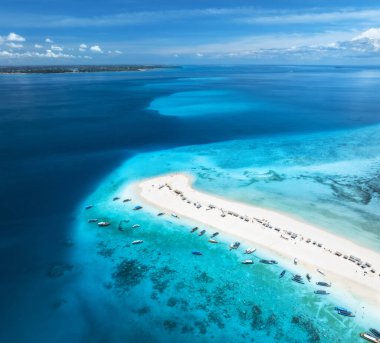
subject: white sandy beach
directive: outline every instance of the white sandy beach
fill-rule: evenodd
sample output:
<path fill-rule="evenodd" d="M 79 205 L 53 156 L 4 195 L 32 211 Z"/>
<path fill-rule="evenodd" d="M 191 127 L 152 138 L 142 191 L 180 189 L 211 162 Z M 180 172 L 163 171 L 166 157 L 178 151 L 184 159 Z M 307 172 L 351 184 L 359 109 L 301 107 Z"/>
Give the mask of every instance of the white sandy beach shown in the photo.
<path fill-rule="evenodd" d="M 175 214 L 182 218 L 186 218 L 205 226 L 208 237 L 214 230 L 235 238 L 246 245 L 274 252 L 292 263 L 296 257 L 299 266 L 308 270 L 314 275 L 319 275 L 321 280 L 329 281 L 369 304 L 375 309 L 380 307 L 380 254 L 346 239 L 291 217 L 282 213 L 224 199 L 193 189 L 191 177 L 185 174 L 171 174 L 141 181 L 133 187 L 138 197 L 158 210 L 169 214 Z M 349 260 L 351 255 L 361 259 L 361 264 Z M 326 278 L 316 272 L 317 268 L 325 273 Z M 337 256 L 335 252 L 340 252 L 342 256 Z"/>

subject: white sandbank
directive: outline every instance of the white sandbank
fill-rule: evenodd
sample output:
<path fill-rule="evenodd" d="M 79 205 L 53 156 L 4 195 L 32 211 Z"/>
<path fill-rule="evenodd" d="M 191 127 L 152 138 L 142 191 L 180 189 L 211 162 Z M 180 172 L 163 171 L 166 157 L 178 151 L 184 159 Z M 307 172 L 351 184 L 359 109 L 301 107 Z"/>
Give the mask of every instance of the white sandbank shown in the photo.
<path fill-rule="evenodd" d="M 304 268 L 316 275 L 317 268 L 325 273 L 326 277 L 320 276 L 320 280 L 327 280 L 368 304 L 375 310 L 380 308 L 380 254 L 349 240 L 293 218 L 285 214 L 262 208 L 221 198 L 192 188 L 192 177 L 183 173 L 166 175 L 140 181 L 133 188 L 135 195 L 159 211 L 177 215 L 181 218 L 186 218 L 203 225 L 205 229 L 211 228 L 235 238 L 246 245 L 274 252 L 289 261 L 297 258 L 299 267 Z M 369 263 L 370 267 L 363 268 L 356 263 L 344 258 L 344 255 L 361 258 L 362 264 Z M 297 238 L 292 238 L 290 233 L 296 234 Z M 343 256 L 336 256 L 337 250 Z M 207 230 L 208 236 L 213 232 Z M 272 228 L 263 225 L 270 225 Z"/>

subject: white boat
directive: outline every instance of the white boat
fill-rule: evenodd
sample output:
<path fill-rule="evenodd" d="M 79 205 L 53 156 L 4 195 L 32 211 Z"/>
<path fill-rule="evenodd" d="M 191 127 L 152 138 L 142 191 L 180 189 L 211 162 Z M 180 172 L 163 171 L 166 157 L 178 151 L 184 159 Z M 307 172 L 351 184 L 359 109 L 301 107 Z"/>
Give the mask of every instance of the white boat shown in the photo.
<path fill-rule="evenodd" d="M 209 239 L 208 242 L 210 243 L 214 243 L 214 244 L 218 243 L 217 240 L 213 239 Z"/>
<path fill-rule="evenodd" d="M 255 252 L 256 250 L 256 248 L 249 248 L 245 250 L 245 254 L 251 254 Z"/>
<path fill-rule="evenodd" d="M 240 246 L 240 242 L 235 242 L 230 244 L 230 249 L 236 249 Z"/>
<path fill-rule="evenodd" d="M 98 222 L 98 226 L 101 227 L 105 227 L 110 225 L 111 223 L 110 222 L 102 221 L 100 222 Z"/>
<path fill-rule="evenodd" d="M 138 228 L 141 226 L 139 224 L 135 224 L 131 227 L 134 228 Z"/>
<path fill-rule="evenodd" d="M 253 260 L 247 259 L 245 260 L 244 260 L 240 263 L 245 264 L 252 264 L 255 262 Z"/>
<path fill-rule="evenodd" d="M 143 240 L 136 240 L 131 243 L 134 245 L 135 245 L 143 243 Z"/>
<path fill-rule="evenodd" d="M 298 263 L 298 259 L 296 258 L 294 258 L 294 264 L 297 265 Z"/>

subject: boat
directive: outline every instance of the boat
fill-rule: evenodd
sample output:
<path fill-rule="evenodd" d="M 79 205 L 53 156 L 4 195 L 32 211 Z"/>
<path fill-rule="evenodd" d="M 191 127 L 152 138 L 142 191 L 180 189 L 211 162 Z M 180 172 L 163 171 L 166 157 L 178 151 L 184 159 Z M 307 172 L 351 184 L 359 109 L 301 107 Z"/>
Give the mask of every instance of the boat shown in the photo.
<path fill-rule="evenodd" d="M 325 276 L 325 273 L 319 269 L 316 270 L 322 275 Z"/>
<path fill-rule="evenodd" d="M 297 265 L 298 263 L 298 259 L 296 258 L 294 258 L 294 264 Z"/>
<path fill-rule="evenodd" d="M 219 243 L 214 239 L 209 239 L 208 242 L 211 243 L 215 243 L 213 244 Z"/>
<path fill-rule="evenodd" d="M 280 279 L 281 278 L 285 275 L 286 271 L 287 270 L 283 270 L 280 275 Z"/>
<path fill-rule="evenodd" d="M 139 224 L 136 224 L 132 225 L 132 228 L 138 228 L 141 226 Z"/>
<path fill-rule="evenodd" d="M 132 244 L 135 245 L 143 243 L 143 240 L 136 240 L 132 241 Z"/>
<path fill-rule="evenodd" d="M 336 307 L 333 308 L 337 311 L 340 311 L 353 312 L 348 309 L 341 307 L 336 306 Z"/>
<path fill-rule="evenodd" d="M 254 261 L 250 259 L 245 259 L 247 260 L 244 260 L 240 263 L 245 264 L 253 264 L 254 262 Z"/>
<path fill-rule="evenodd" d="M 302 276 L 301 276 L 297 274 L 293 276 L 292 279 L 293 281 L 298 283 L 300 284 L 304 284 L 304 282 Z"/>
<path fill-rule="evenodd" d="M 217 236 L 218 234 L 219 236 L 219 232 L 216 232 L 212 234 L 211 237 L 213 238 Z"/>
<path fill-rule="evenodd" d="M 315 290 L 314 293 L 320 295 L 328 295 L 329 293 L 324 290 Z"/>
<path fill-rule="evenodd" d="M 375 343 L 380 343 L 380 339 L 377 338 L 367 333 L 360 333 L 360 337 L 370 342 Z"/>
<path fill-rule="evenodd" d="M 191 233 L 192 233 L 198 230 L 198 227 L 195 227 L 191 229 Z"/>
<path fill-rule="evenodd" d="M 315 283 L 320 286 L 329 287 L 331 287 L 331 283 L 324 282 L 320 281 L 320 282 Z"/>
<path fill-rule="evenodd" d="M 308 274 L 307 272 L 306 277 L 309 282 L 311 281 L 311 277 L 309 273 Z"/>
<path fill-rule="evenodd" d="M 380 331 L 376 330 L 377 329 L 370 328 L 369 330 L 371 334 L 380 339 Z"/>
<path fill-rule="evenodd" d="M 93 223 L 98 222 L 98 219 L 90 219 L 89 218 L 88 223 Z"/>
<path fill-rule="evenodd" d="M 115 197 L 114 196 L 113 201 L 116 201 L 120 199 L 120 197 Z"/>
<path fill-rule="evenodd" d="M 179 218 L 178 215 L 174 214 L 171 214 L 171 216 L 178 219 Z"/>
<path fill-rule="evenodd" d="M 126 199 L 124 199 L 123 202 L 126 203 L 124 202 L 129 202 L 133 199 L 128 198 Z"/>
<path fill-rule="evenodd" d="M 156 215 L 158 216 L 162 216 L 166 213 L 163 212 L 161 212 Z"/>
<path fill-rule="evenodd" d="M 143 208 L 142 206 L 136 206 L 132 209 L 136 211 L 137 210 L 139 210 Z"/>
<path fill-rule="evenodd" d="M 245 254 L 251 254 L 255 252 L 256 250 L 256 248 L 249 248 L 245 250 Z"/>
<path fill-rule="evenodd" d="M 200 255 L 198 256 L 202 255 L 202 253 L 198 251 L 192 251 L 192 254 L 195 255 Z"/>
<path fill-rule="evenodd" d="M 340 315 L 348 317 L 355 317 L 355 315 L 350 311 L 343 310 L 339 310 L 336 312 Z"/>
<path fill-rule="evenodd" d="M 200 236 L 204 235 L 204 234 L 206 231 L 207 230 L 203 230 L 197 235 Z"/>
<path fill-rule="evenodd" d="M 110 225 L 111 223 L 110 222 L 102 221 L 100 222 L 98 222 L 98 226 L 101 227 L 106 227 Z"/>
<path fill-rule="evenodd" d="M 85 207 L 85 210 L 91 209 L 93 206 L 94 205 L 89 205 Z"/>
<path fill-rule="evenodd" d="M 274 260 L 271 260 L 261 259 L 260 262 L 266 264 L 271 264 L 269 265 L 274 264 L 278 264 L 278 262 Z"/>
<path fill-rule="evenodd" d="M 240 246 L 240 242 L 235 242 L 230 244 L 230 249 L 236 249 Z"/>

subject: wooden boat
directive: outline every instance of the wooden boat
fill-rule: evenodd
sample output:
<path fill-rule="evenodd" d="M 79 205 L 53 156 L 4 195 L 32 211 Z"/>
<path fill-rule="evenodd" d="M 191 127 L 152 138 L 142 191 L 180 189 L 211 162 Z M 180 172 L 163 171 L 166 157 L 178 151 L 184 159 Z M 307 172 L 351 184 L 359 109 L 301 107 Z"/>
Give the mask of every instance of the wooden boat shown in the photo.
<path fill-rule="evenodd" d="M 133 199 L 128 198 L 123 200 L 124 203 L 129 202 Z"/>
<path fill-rule="evenodd" d="M 380 339 L 377 338 L 367 333 L 360 333 L 360 337 L 370 342 L 375 343 L 380 343 Z"/>
<path fill-rule="evenodd" d="M 287 270 L 283 270 L 280 275 L 279 278 L 281 278 L 285 275 L 286 271 Z"/>
<path fill-rule="evenodd" d="M 219 236 L 219 232 L 216 232 L 212 234 L 211 237 L 213 238 L 217 236 L 218 234 Z"/>
<path fill-rule="evenodd" d="M 294 275 L 292 279 L 293 281 L 298 283 L 300 284 L 304 284 L 304 282 L 302 276 L 295 274 L 297 275 Z"/>
<path fill-rule="evenodd" d="M 198 235 L 199 236 L 201 236 L 205 234 L 206 230 L 202 230 Z"/>
<path fill-rule="evenodd" d="M 134 240 L 136 241 L 132 241 L 133 246 L 134 245 L 141 244 L 143 243 L 143 240 Z"/>
<path fill-rule="evenodd" d="M 271 264 L 269 265 L 274 264 L 278 264 L 278 262 L 274 260 L 271 260 L 261 259 L 260 262 L 266 264 Z"/>
<path fill-rule="evenodd" d="M 236 242 L 238 241 L 235 242 L 230 244 L 230 249 L 236 249 L 240 246 L 240 242 Z"/>
<path fill-rule="evenodd" d="M 327 282 L 320 281 L 320 282 L 315 283 L 320 286 L 329 287 L 331 287 L 331 283 L 327 283 Z"/>
<path fill-rule="evenodd" d="M 340 315 L 348 317 L 355 317 L 355 316 L 351 311 L 343 310 L 339 310 L 336 312 Z"/>
<path fill-rule="evenodd" d="M 377 329 L 370 328 L 369 330 L 371 334 L 380 339 L 380 331 L 376 330 Z"/>
<path fill-rule="evenodd" d="M 100 222 L 98 222 L 98 226 L 101 227 L 106 227 L 110 225 L 111 223 L 110 222 L 102 221 Z"/>
<path fill-rule="evenodd" d="M 198 256 L 202 255 L 202 253 L 198 251 L 193 251 L 192 254 L 194 255 L 198 255 Z"/>
<path fill-rule="evenodd" d="M 211 238 L 207 241 L 210 243 L 214 243 L 214 244 L 218 243 L 215 239 L 211 239 Z"/>
<path fill-rule="evenodd" d="M 116 201 L 120 199 L 120 197 L 115 197 L 114 196 L 113 201 Z"/>
<path fill-rule="evenodd" d="M 171 216 L 178 219 L 179 217 L 179 216 L 175 214 L 171 214 Z"/>
<path fill-rule="evenodd" d="M 94 205 L 89 205 L 85 207 L 85 210 L 91 209 L 93 206 Z"/>
<path fill-rule="evenodd" d="M 253 264 L 254 262 L 254 261 L 250 259 L 245 259 L 247 260 L 244 260 L 240 263 L 245 264 Z"/>
<path fill-rule="evenodd" d="M 325 276 L 325 273 L 319 269 L 316 270 L 322 275 Z"/>
<path fill-rule="evenodd" d="M 314 293 L 318 295 L 328 295 L 329 293 L 324 290 L 315 290 Z"/>
<path fill-rule="evenodd" d="M 311 277 L 309 273 L 308 274 L 307 272 L 306 277 L 309 282 L 311 281 Z"/>
<path fill-rule="evenodd" d="M 198 230 L 198 227 L 194 227 L 191 229 L 191 233 L 192 233 Z"/>
<path fill-rule="evenodd" d="M 162 216 L 166 213 L 163 212 L 161 212 L 156 215 L 158 216 Z"/>
<path fill-rule="evenodd" d="M 249 248 L 245 250 L 245 254 L 251 254 L 255 252 L 256 250 L 256 248 Z"/>
<path fill-rule="evenodd" d="M 142 206 L 136 206 L 132 209 L 136 211 L 137 210 L 139 210 L 143 208 Z"/>

